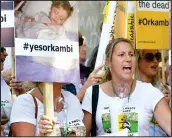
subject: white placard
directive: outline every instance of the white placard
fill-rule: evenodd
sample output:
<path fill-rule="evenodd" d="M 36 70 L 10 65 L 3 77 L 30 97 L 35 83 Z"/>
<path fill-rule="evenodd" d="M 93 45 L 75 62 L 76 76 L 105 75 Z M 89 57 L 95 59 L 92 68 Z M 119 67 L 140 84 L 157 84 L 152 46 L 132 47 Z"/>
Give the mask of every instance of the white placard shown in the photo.
<path fill-rule="evenodd" d="M 50 57 L 54 57 L 62 59 L 65 58 L 65 59 L 78 58 L 79 56 L 79 46 L 78 42 L 65 41 L 58 41 L 58 42 L 54 40 L 47 40 L 31 39 L 15 38 L 15 46 L 16 44 L 15 50 L 16 56 L 35 56 Z"/>
<path fill-rule="evenodd" d="M 14 11 L 12 10 L 4 10 L 2 11 L 1 9 L 1 28 L 5 28 L 14 27 Z"/>
<path fill-rule="evenodd" d="M 109 1 L 109 7 L 110 5 L 107 18 L 107 22 L 105 23 L 103 23 L 101 36 L 100 39 L 99 48 L 96 61 L 95 68 L 101 64 L 102 64 L 102 63 L 104 56 L 103 56 L 105 52 L 106 47 L 108 44 L 110 40 L 112 40 L 113 33 L 114 29 L 114 24 L 113 26 L 115 15 L 116 17 L 116 3 L 118 2 L 114 1 Z"/>
<path fill-rule="evenodd" d="M 170 1 L 140 1 L 142 0 L 136 2 L 138 2 L 138 10 L 141 11 L 155 11 L 168 12 L 170 8 Z"/>

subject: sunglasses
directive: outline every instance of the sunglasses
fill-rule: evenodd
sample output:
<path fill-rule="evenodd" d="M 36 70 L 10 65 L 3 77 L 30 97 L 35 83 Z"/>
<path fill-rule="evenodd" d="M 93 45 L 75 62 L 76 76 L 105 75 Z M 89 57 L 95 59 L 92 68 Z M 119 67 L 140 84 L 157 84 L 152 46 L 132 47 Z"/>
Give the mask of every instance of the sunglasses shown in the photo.
<path fill-rule="evenodd" d="M 79 39 L 79 46 L 82 46 L 84 41 L 84 40 L 81 36 Z"/>
<path fill-rule="evenodd" d="M 158 52 L 154 54 L 152 53 L 146 53 L 143 58 L 147 61 L 150 62 L 154 60 L 155 57 L 157 61 L 160 62 L 161 62 L 161 54 L 162 53 Z"/>

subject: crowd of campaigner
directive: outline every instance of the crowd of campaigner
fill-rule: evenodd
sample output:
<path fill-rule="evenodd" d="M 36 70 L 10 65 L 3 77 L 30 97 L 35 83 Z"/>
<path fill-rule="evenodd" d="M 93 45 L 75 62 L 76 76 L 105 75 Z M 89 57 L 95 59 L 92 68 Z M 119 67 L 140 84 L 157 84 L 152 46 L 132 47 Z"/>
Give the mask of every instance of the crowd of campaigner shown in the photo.
<path fill-rule="evenodd" d="M 142 50 L 136 50 L 133 45 L 128 39 L 122 38 L 117 38 L 110 41 L 106 47 L 105 54 L 105 63 L 95 68 L 95 65 L 99 48 L 99 45 L 94 48 L 90 56 L 87 60 L 87 51 L 86 38 L 78 31 L 79 53 L 80 83 L 67 83 L 53 82 L 53 90 L 54 118 L 45 115 L 44 112 L 43 91 L 44 83 L 40 82 L 18 82 L 12 74 L 12 68 L 4 69 L 4 64 L 9 54 L 5 48 L 1 46 L 1 136 L 45 136 L 53 131 L 55 124 L 56 126 L 56 136 L 102 136 L 108 133 L 112 133 L 112 124 L 106 130 L 103 122 L 103 112 L 105 107 L 109 109 L 111 105 L 114 110 L 118 110 L 118 105 L 110 103 L 117 102 L 124 105 L 122 108 L 130 107 L 134 108 L 133 112 L 138 114 L 137 120 L 138 124 L 136 132 L 138 136 L 171 136 L 171 65 L 168 64 L 168 55 L 166 60 L 165 71 L 166 84 L 162 83 L 162 77 L 159 72 L 160 68 L 159 64 L 162 60 L 161 53 L 159 50 L 150 50 L 146 49 Z M 127 122 L 127 116 L 123 116 L 122 129 L 128 129 L 128 133 L 132 131 L 132 127 L 131 123 Z M 117 88 L 122 85 L 126 86 L 127 90 L 123 95 L 123 97 L 118 93 Z M 17 97 L 13 104 L 12 97 L 12 90 L 14 90 Z M 3 101 L 8 101 L 7 105 L 3 107 Z M 104 70 L 104 76 L 98 72 Z M 73 124 L 77 122 L 77 127 Z M 100 29 L 102 32 L 102 23 Z M 112 123 L 118 124 L 117 121 Z"/>
<path fill-rule="evenodd" d="M 135 50 L 132 44 L 129 40 L 122 38 L 115 39 L 108 44 L 105 53 L 106 57 L 106 61 L 105 65 L 100 65 L 98 68 L 94 69 L 94 65 L 87 67 L 84 63 L 86 59 L 86 47 L 84 42 L 84 38 L 80 33 L 79 37 L 80 55 L 81 59 L 80 60 L 81 73 L 83 73 L 83 77 L 81 74 L 81 84 L 75 84 L 53 83 L 53 91 L 55 107 L 55 118 L 53 122 L 63 128 L 65 127 L 64 122 L 62 123 L 60 119 L 65 117 L 69 120 L 78 120 L 80 123 L 80 127 L 85 134 L 81 133 L 86 136 L 97 136 L 105 134 L 105 131 L 101 120 L 102 108 L 106 105 L 111 104 L 108 102 L 115 97 L 119 96 L 114 89 L 122 80 L 130 86 L 128 98 L 130 103 L 138 109 L 139 118 L 138 119 L 138 132 L 140 136 L 171 136 L 171 114 L 170 110 L 171 94 L 171 87 L 169 84 L 169 76 L 166 77 L 166 84 L 162 84 L 158 71 L 161 60 L 161 53 L 157 50 Z M 1 101 L 3 101 L 3 96 L 8 94 L 11 104 L 11 114 L 6 118 L 10 121 L 4 125 L 1 125 L 1 135 L 26 136 L 43 136 L 52 131 L 53 127 L 52 119 L 44 115 L 43 92 L 42 94 L 43 83 L 35 83 L 34 87 L 27 92 L 26 89 L 22 82 L 17 82 L 14 77 L 9 73 L 3 74 L 3 68 L 5 60 L 8 55 L 5 48 L 1 48 Z M 99 92 L 97 102 L 97 110 L 93 111 L 92 100 L 94 86 L 98 86 L 98 90 Z M 11 88 L 15 89 L 18 96 L 13 104 L 11 98 Z M 103 68 L 105 66 L 105 75 L 103 79 L 97 72 Z M 98 48 L 96 47 L 92 54 L 97 54 Z M 95 60 L 93 57 L 92 61 L 95 65 Z M 69 134 L 66 136 L 71 136 L 74 134 Z M 169 64 L 166 68 L 170 69 Z M 100 83 L 101 78 L 103 80 L 101 84 Z M 57 134 L 61 136 L 65 134 Z M 93 118 L 93 113 L 96 115 Z M 73 90 L 71 86 L 76 89 Z M 6 112 L 9 109 L 5 109 Z"/>

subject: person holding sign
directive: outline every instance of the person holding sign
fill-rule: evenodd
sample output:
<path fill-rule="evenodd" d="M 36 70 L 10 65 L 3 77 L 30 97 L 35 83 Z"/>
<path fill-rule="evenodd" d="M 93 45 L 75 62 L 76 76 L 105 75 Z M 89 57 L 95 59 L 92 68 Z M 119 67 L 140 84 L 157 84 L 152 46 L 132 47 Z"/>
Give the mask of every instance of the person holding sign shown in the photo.
<path fill-rule="evenodd" d="M 94 129 L 96 132 L 96 136 L 102 135 L 106 134 L 106 131 L 109 127 L 113 133 L 117 133 L 121 131 L 121 130 L 118 126 L 119 121 L 120 117 L 126 115 L 131 118 L 128 119 L 130 125 L 131 131 L 128 132 L 128 135 L 139 136 L 149 136 L 149 128 L 151 119 L 153 115 L 159 124 L 168 135 L 171 136 L 171 114 L 170 109 L 166 100 L 160 90 L 154 87 L 150 84 L 139 81 L 133 79 L 133 75 L 135 70 L 136 64 L 136 60 L 135 51 L 131 42 L 127 39 L 122 38 L 118 38 L 113 40 L 108 44 L 105 52 L 106 56 L 106 66 L 107 66 L 106 70 L 105 83 L 98 85 L 99 94 L 98 99 L 96 115 L 95 116 L 95 128 L 92 127 L 93 123 L 92 113 L 96 111 L 92 111 L 92 87 L 88 88 L 83 100 L 82 106 L 84 113 L 84 117 L 83 121 L 86 127 L 86 136 L 90 136 L 91 131 Z M 101 118 L 110 112 L 110 118 L 106 118 L 106 120 Z M 118 111 L 116 110 L 122 111 L 115 114 L 111 114 L 111 111 Z M 116 130 L 113 130 L 112 126 L 115 126 Z M 113 121 L 110 119 L 117 117 Z M 115 103 L 117 104 L 110 104 Z"/>
<path fill-rule="evenodd" d="M 158 69 L 158 65 L 161 61 L 161 53 L 157 50 L 137 50 L 138 66 L 136 73 L 136 79 L 141 80 L 139 81 L 150 83 L 155 87 L 159 89 L 163 93 L 166 98 L 167 101 L 169 102 L 171 98 L 171 94 L 170 87 L 162 84 L 160 78 L 159 79 Z M 151 122 L 150 132 L 150 136 L 167 136 L 167 134 L 159 127 L 157 122 L 153 119 Z"/>
<path fill-rule="evenodd" d="M 25 91 L 25 87 L 24 89 L 21 82 L 17 82 L 14 78 L 15 77 L 8 76 L 8 80 L 3 78 L 5 77 L 2 74 L 3 69 L 4 71 L 4 65 L 5 59 L 8 54 L 6 53 L 5 48 L 1 48 L 1 125 L 5 125 L 1 128 L 3 128 L 3 134 L 4 136 L 8 135 L 9 131 L 9 121 L 11 112 L 12 104 L 12 100 L 10 87 L 14 89 L 17 94 L 18 95 L 23 94 Z M 2 130 L 1 133 L 2 135 Z"/>
<path fill-rule="evenodd" d="M 87 78 L 81 89 L 79 91 L 76 96 L 77 96 L 81 103 L 83 99 L 83 98 L 88 87 L 91 87 L 89 86 L 97 84 L 97 79 L 98 81 L 100 77 L 101 79 L 101 75 L 97 75 L 97 71 L 98 73 L 103 67 L 103 65 L 102 65 L 93 71 L 95 66 L 97 55 L 99 47 L 99 45 L 95 47 L 92 52 L 90 58 L 86 61 L 87 69 L 89 73 L 86 74 L 88 74 L 86 78 Z M 100 28 L 100 32 L 102 32 L 102 29 L 103 23 L 101 23 Z"/>
<path fill-rule="evenodd" d="M 11 131 L 14 136 L 37 136 L 35 135 L 43 136 L 47 133 L 51 131 L 56 123 L 56 127 L 60 128 L 61 132 L 57 131 L 57 136 L 66 136 L 70 131 L 76 131 L 77 136 L 85 136 L 85 128 L 83 122 L 82 124 L 83 114 L 82 109 L 79 101 L 76 96 L 75 96 L 71 93 L 62 89 L 63 84 L 61 83 L 54 82 L 53 85 L 54 108 L 55 114 L 55 119 L 50 118 L 44 115 L 43 91 L 44 84 L 42 83 L 37 83 L 37 87 L 28 92 L 16 98 L 16 99 L 13 105 L 10 119 L 11 127 Z M 39 123 L 44 123 L 41 125 L 37 124 Z M 39 121 L 40 119 L 45 121 Z M 48 125 L 45 124 L 48 123 Z M 46 131 L 43 130 L 45 129 Z"/>
<path fill-rule="evenodd" d="M 25 88 L 23 87 L 21 82 L 17 82 L 13 76 L 11 76 L 11 68 L 10 68 L 6 70 L 4 70 L 4 61 L 5 62 L 8 55 L 7 51 L 6 53 L 6 48 L 2 47 L 1 48 L 1 63 L 3 66 L 1 66 L 1 75 L 6 84 L 7 84 L 12 88 L 14 88 L 17 93 L 17 95 L 23 94 L 25 92 Z"/>

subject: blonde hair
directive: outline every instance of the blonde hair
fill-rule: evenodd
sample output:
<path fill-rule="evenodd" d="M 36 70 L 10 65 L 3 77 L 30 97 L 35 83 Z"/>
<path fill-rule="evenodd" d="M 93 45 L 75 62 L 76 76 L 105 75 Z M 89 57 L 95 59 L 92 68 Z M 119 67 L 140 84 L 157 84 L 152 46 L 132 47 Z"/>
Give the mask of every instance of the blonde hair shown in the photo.
<path fill-rule="evenodd" d="M 137 58 L 136 69 L 135 78 L 136 80 L 140 80 L 139 73 L 138 69 L 139 71 L 139 63 L 141 59 L 142 58 L 144 53 L 143 54 L 144 50 L 136 50 L 136 60 Z M 159 83 L 161 83 L 159 74 L 157 73 L 156 75 L 152 77 L 152 82 L 150 83 L 154 86 L 157 86 L 161 84 Z"/>
<path fill-rule="evenodd" d="M 52 5 L 51 8 L 54 7 L 58 8 L 62 7 L 63 9 L 67 11 L 68 15 L 69 18 L 72 14 L 74 10 L 74 8 L 70 5 L 69 1 L 52 1 Z"/>
<path fill-rule="evenodd" d="M 118 43 L 123 42 L 130 44 L 133 48 L 134 50 L 134 47 L 131 41 L 125 38 L 117 38 L 115 39 L 110 41 L 106 48 L 105 53 L 106 59 L 109 59 L 111 61 L 112 60 L 113 50 Z M 106 66 L 105 69 L 105 74 L 103 82 L 105 82 L 111 80 L 112 78 L 110 70 L 108 66 Z"/>

